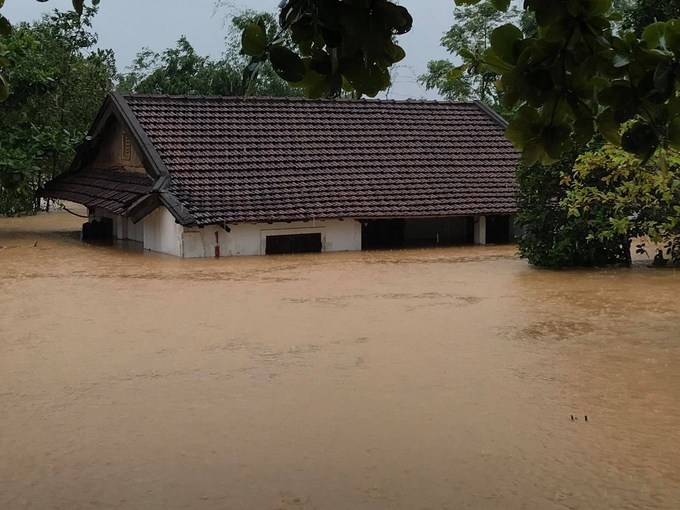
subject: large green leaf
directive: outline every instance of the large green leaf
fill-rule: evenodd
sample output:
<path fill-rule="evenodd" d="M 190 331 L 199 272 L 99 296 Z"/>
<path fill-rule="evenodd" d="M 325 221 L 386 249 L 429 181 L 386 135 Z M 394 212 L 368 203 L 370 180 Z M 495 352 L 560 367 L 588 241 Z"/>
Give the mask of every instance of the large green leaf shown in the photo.
<path fill-rule="evenodd" d="M 505 134 L 506 138 L 513 143 L 518 150 L 522 151 L 530 140 L 534 139 L 538 135 L 540 119 L 537 111 L 526 104 L 518 110 L 506 129 Z"/>
<path fill-rule="evenodd" d="M 344 75 L 350 84 L 361 94 L 371 97 L 375 97 L 380 91 L 385 89 L 389 84 L 390 80 L 389 73 L 384 69 L 378 66 L 361 66 L 345 72 Z"/>
<path fill-rule="evenodd" d="M 658 138 L 652 126 L 646 122 L 642 121 L 637 121 L 630 126 L 623 134 L 621 138 L 621 147 L 625 150 L 646 159 L 652 155 L 658 144 Z"/>
<path fill-rule="evenodd" d="M 675 95 L 675 90 L 676 72 L 675 67 L 661 62 L 657 67 L 654 74 L 654 88 L 655 92 L 654 102 L 661 103 L 667 101 L 670 97 Z"/>
<path fill-rule="evenodd" d="M 647 42 L 650 48 L 656 48 L 661 46 L 665 46 L 665 32 L 666 22 L 657 22 L 647 26 L 642 34 L 642 39 Z"/>
<path fill-rule="evenodd" d="M 567 149 L 571 147 L 572 141 L 570 137 L 572 131 L 570 126 L 565 123 L 555 123 L 541 130 L 541 141 L 543 150 L 546 154 L 541 156 L 542 163 L 551 163 L 559 160 L 561 156 Z"/>
<path fill-rule="evenodd" d="M 83 0 L 73 0 L 73 7 L 75 11 L 79 14 L 82 14 L 83 10 L 83 6 L 84 2 Z"/>
<path fill-rule="evenodd" d="M 396 63 L 402 61 L 406 56 L 406 54 L 402 47 L 398 45 L 390 43 L 386 51 L 389 56 L 392 63 Z"/>
<path fill-rule="evenodd" d="M 602 16 L 609 13 L 612 7 L 612 0 L 590 0 L 588 7 L 588 14 L 591 16 Z M 576 3 L 575 1 L 571 3 Z"/>
<path fill-rule="evenodd" d="M 616 120 L 615 111 L 611 108 L 607 108 L 597 117 L 596 122 L 598 131 L 604 136 L 606 140 L 615 145 L 619 145 L 621 141 L 620 132 L 621 123 Z"/>
<path fill-rule="evenodd" d="M 0 35 L 3 36 L 8 36 L 11 34 L 12 28 L 11 24 L 7 18 L 1 15 L 0 16 Z"/>
<path fill-rule="evenodd" d="M 499 27 L 492 31 L 490 38 L 491 47 L 496 55 L 504 61 L 511 64 L 514 64 L 516 60 L 514 53 L 514 43 L 524 37 L 520 29 L 510 23 Z"/>
<path fill-rule="evenodd" d="M 301 58 L 296 53 L 281 45 L 273 45 L 269 50 L 270 60 L 275 71 L 279 76 L 290 83 L 299 82 L 304 78 L 307 71 L 305 64 Z"/>
<path fill-rule="evenodd" d="M 498 57 L 495 52 L 492 48 L 489 48 L 483 52 L 483 60 L 487 67 L 493 72 L 500 75 L 507 73 L 514 68 L 508 62 L 503 59 Z"/>
<path fill-rule="evenodd" d="M 593 119 L 589 118 L 583 118 L 574 123 L 573 132 L 573 139 L 577 146 L 584 146 L 588 144 L 592 139 L 595 132 L 595 127 Z"/>
<path fill-rule="evenodd" d="M 384 7 L 384 13 L 386 25 L 396 34 L 405 34 L 411 30 L 413 23 L 413 19 L 409 12 L 405 7 L 397 5 L 391 2 L 387 2 Z"/>
<path fill-rule="evenodd" d="M 563 0 L 542 0 L 534 2 L 536 21 L 540 27 L 546 27 L 557 26 L 564 19 L 569 16 L 567 8 L 567 3 Z M 565 39 L 569 34 L 565 34 Z"/>
<path fill-rule="evenodd" d="M 9 96 L 9 87 L 3 76 L 0 73 L 0 102 L 2 102 L 6 100 Z"/>
<path fill-rule="evenodd" d="M 336 75 L 322 74 L 309 70 L 302 81 L 294 84 L 304 88 L 306 97 L 314 99 L 337 96 L 343 88 L 343 80 L 341 75 L 337 74 Z"/>
<path fill-rule="evenodd" d="M 505 11 L 509 8 L 511 1 L 512 0 L 491 0 L 492 5 L 498 10 L 501 11 Z"/>
<path fill-rule="evenodd" d="M 265 55 L 268 44 L 267 37 L 265 31 L 259 23 L 253 23 L 244 29 L 241 40 L 243 52 L 249 56 L 259 58 Z"/>
<path fill-rule="evenodd" d="M 665 35 L 666 37 L 666 43 L 669 51 L 674 52 L 677 57 L 680 52 L 680 20 L 676 19 L 667 22 Z"/>
<path fill-rule="evenodd" d="M 676 116 L 676 117 L 672 119 L 669 125 L 668 134 L 668 139 L 669 143 L 675 147 L 680 149 L 680 116 Z"/>

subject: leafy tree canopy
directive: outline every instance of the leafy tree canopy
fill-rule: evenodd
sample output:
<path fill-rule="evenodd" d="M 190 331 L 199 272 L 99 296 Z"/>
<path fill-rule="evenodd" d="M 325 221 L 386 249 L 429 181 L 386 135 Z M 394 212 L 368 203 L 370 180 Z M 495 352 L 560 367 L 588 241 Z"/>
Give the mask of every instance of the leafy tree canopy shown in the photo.
<path fill-rule="evenodd" d="M 0 42 L 0 102 L 5 101 L 9 95 L 9 84 L 6 75 L 7 69 L 10 65 L 10 61 L 8 57 L 8 48 Z M 10 36 L 12 29 L 12 24 L 5 16 L 0 13 L 0 37 L 6 37 Z M 72 0 L 74 10 L 78 15 L 82 15 L 84 8 L 84 0 Z M 100 0 L 90 0 L 94 8 L 99 4 Z M 0 0 L 0 10 L 4 6 L 5 0 Z M 49 0 L 36 0 L 39 2 L 45 2 Z"/>
<path fill-rule="evenodd" d="M 650 157 L 659 146 L 680 146 L 680 101 L 677 96 L 680 60 L 680 21 L 659 22 L 647 27 L 640 38 L 629 32 L 614 36 L 612 22 L 620 18 L 611 14 L 612 0 L 525 0 L 524 8 L 535 15 L 538 27 L 537 36 L 525 37 L 515 25 L 500 26 L 492 34 L 491 48 L 471 59 L 500 74 L 499 86 L 506 108 L 520 107 L 505 134 L 522 151 L 527 165 L 537 161 L 548 164 L 556 161 L 571 148 L 586 145 L 597 131 L 611 142 L 644 159 Z M 459 4 L 477 3 L 478 0 L 455 0 Z M 496 0 L 497 7 L 505 9 L 508 2 Z"/>
<path fill-rule="evenodd" d="M 442 46 L 455 57 L 462 54 L 471 57 L 475 54 L 483 53 L 490 45 L 490 38 L 492 31 L 500 26 L 510 23 L 520 24 L 527 34 L 532 32 L 531 24 L 526 22 L 522 23 L 520 11 L 514 6 L 506 12 L 497 10 L 489 0 L 485 0 L 476 5 L 464 6 L 454 11 L 455 22 L 441 40 Z M 449 60 L 428 61 L 428 72 L 418 79 L 428 89 L 437 89 L 441 95 L 450 100 L 480 100 L 497 110 L 503 110 L 495 83 L 498 78 L 497 74 L 486 68 L 470 69 L 465 72 Z"/>
<path fill-rule="evenodd" d="M 666 256 L 680 263 L 680 155 L 678 151 L 660 149 L 645 162 L 620 148 L 609 144 L 602 145 L 594 143 L 582 154 L 572 151 L 569 156 L 554 165 L 529 167 L 521 166 L 518 172 L 518 221 L 524 228 L 519 240 L 520 253 L 532 264 L 545 267 L 596 266 L 631 263 L 630 250 L 631 240 L 638 239 L 638 251 L 643 252 L 648 241 L 663 248 L 665 252 L 655 258 L 665 264 Z"/>
<path fill-rule="evenodd" d="M 562 183 L 567 189 L 562 203 L 570 219 L 586 226 L 586 240 L 605 243 L 621 239 L 625 254 L 630 252 L 625 241 L 636 238 L 648 238 L 653 243 L 665 246 L 666 254 L 680 263 L 680 155 L 678 151 L 660 149 L 644 163 L 634 156 L 613 145 L 607 145 L 596 151 L 588 152 L 578 158 L 572 172 L 563 174 Z"/>
<path fill-rule="evenodd" d="M 185 37 L 181 37 L 174 48 L 167 49 L 161 53 L 156 53 L 146 48 L 138 54 L 128 72 L 119 76 L 118 90 L 122 92 L 177 94 L 218 95 L 229 95 L 238 94 L 241 89 L 241 76 L 239 72 L 228 65 L 223 61 L 216 62 L 197 54 L 191 44 Z"/>
<path fill-rule="evenodd" d="M 231 28 L 226 35 L 226 50 L 222 58 L 215 60 L 198 55 L 188 40 L 184 37 L 180 38 L 176 47 L 157 53 L 145 48 L 139 53 L 128 71 L 118 77 L 118 89 L 122 92 L 243 96 L 247 92 L 243 82 L 243 70 L 248 64 L 248 58 L 240 52 L 240 34 L 243 29 L 253 23 L 261 20 L 270 35 L 280 31 L 275 17 L 271 14 L 252 11 L 246 11 L 230 18 Z M 273 71 L 270 63 L 265 63 L 260 70 L 260 79 L 250 92 L 255 95 L 280 96 L 301 96 L 303 91 L 290 85 Z"/>
<path fill-rule="evenodd" d="M 657 21 L 660 21 L 680 18 L 680 2 L 669 0 L 618 0 L 615 4 L 615 8 L 618 8 L 623 17 L 621 25 L 625 30 L 633 30 L 639 37 L 643 32 L 645 27 Z"/>
<path fill-rule="evenodd" d="M 12 90 L 2 108 L 0 119 L 0 214 L 19 214 L 33 212 L 38 206 L 35 200 L 35 191 L 45 180 L 58 174 L 68 167 L 73 156 L 73 149 L 83 138 L 104 97 L 111 89 L 111 82 L 116 70 L 112 51 L 95 50 L 96 34 L 91 32 L 91 20 L 95 10 L 86 8 L 81 16 L 74 12 L 56 13 L 32 24 L 23 23 L 15 26 L 8 37 L 0 37 L 0 42 L 8 51 L 8 77 L 12 84 Z"/>
<path fill-rule="evenodd" d="M 264 63 L 269 60 L 277 74 L 287 81 L 303 87 L 308 97 L 337 97 L 345 90 L 360 95 L 375 96 L 390 85 L 389 67 L 405 58 L 405 51 L 395 42 L 395 36 L 408 32 L 412 25 L 412 19 L 407 9 L 387 0 L 282 0 L 279 21 L 283 31 L 270 37 L 263 23 L 252 23 L 242 33 L 242 47 L 244 52 L 252 58 L 247 70 L 247 83 L 253 83 Z M 287 44 L 286 33 L 290 38 L 291 44 Z"/>
<path fill-rule="evenodd" d="M 596 237 L 589 238 L 591 232 L 588 215 L 578 216 L 570 215 L 565 203 L 569 190 L 564 177 L 571 178 L 574 165 L 580 154 L 576 151 L 571 151 L 560 162 L 546 166 L 535 165 L 531 166 L 520 165 L 517 174 L 519 189 L 517 197 L 518 212 L 517 223 L 523 227 L 518 240 L 520 255 L 533 265 L 551 268 L 600 266 L 614 264 L 626 264 L 629 259 L 628 254 L 629 241 L 620 236 L 602 238 Z"/>

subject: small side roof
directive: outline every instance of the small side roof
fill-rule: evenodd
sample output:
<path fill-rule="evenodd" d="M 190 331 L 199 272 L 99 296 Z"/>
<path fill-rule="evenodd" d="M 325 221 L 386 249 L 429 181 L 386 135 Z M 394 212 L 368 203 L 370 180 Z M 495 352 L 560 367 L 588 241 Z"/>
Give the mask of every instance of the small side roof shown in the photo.
<path fill-rule="evenodd" d="M 65 174 L 60 178 L 52 180 L 45 185 L 42 195 L 53 198 L 67 200 L 79 203 L 89 207 L 99 207 L 116 214 L 123 215 L 136 203 L 152 192 L 153 180 L 148 174 L 127 172 L 123 169 L 92 169 L 86 172 Z"/>

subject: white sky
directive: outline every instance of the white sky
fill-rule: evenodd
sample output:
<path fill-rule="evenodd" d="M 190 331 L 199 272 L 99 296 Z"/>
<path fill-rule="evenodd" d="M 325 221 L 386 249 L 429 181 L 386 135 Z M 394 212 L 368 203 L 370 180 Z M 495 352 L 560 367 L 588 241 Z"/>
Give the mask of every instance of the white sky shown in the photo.
<path fill-rule="evenodd" d="M 99 12 L 94 23 L 94 29 L 99 35 L 99 47 L 113 49 L 116 55 L 119 72 L 129 65 L 138 51 L 145 47 L 158 51 L 174 46 L 180 36 L 185 34 L 199 54 L 219 57 L 224 50 L 224 35 L 223 20 L 227 11 L 222 9 L 215 12 L 215 0 L 102 0 Z M 401 4 L 408 8 L 414 18 L 414 26 L 411 32 L 400 38 L 400 43 L 406 49 L 407 57 L 393 73 L 395 84 L 389 95 L 391 99 L 419 98 L 438 99 L 436 91 L 427 91 L 416 82 L 416 77 L 423 73 L 429 60 L 447 58 L 447 54 L 440 46 L 439 42 L 443 34 L 453 22 L 454 0 L 402 0 Z M 6 0 L 2 13 L 14 23 L 18 21 L 31 21 L 56 8 L 61 10 L 71 8 L 71 0 L 51 0 L 46 3 L 40 3 L 34 0 Z M 279 0 L 231 0 L 231 4 L 236 8 L 248 8 L 260 11 L 276 12 Z"/>

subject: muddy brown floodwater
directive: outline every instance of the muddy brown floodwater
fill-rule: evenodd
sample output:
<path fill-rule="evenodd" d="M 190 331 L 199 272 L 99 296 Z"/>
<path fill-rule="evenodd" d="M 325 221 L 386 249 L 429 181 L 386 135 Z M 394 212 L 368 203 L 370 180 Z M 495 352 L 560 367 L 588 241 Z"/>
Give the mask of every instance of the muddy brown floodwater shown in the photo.
<path fill-rule="evenodd" d="M 647 269 L 550 272 L 532 269 L 516 258 L 512 247 L 462 248 L 207 260 L 181 260 L 112 247 L 84 246 L 73 232 L 81 220 L 61 213 L 24 219 L 0 219 L 0 472 L 0 509 L 521 509 L 676 509 L 680 502 L 680 271 Z"/>

